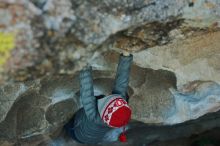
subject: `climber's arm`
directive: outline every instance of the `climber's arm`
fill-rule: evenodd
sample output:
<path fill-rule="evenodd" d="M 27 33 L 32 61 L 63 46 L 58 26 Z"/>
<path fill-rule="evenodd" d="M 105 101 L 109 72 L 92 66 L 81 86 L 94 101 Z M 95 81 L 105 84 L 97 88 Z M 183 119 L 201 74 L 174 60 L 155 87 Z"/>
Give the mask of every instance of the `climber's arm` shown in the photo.
<path fill-rule="evenodd" d="M 120 55 L 119 62 L 117 69 L 116 76 L 113 89 L 113 93 L 117 94 L 121 94 L 124 98 L 126 97 L 127 87 L 128 89 L 129 77 L 130 71 L 133 58 L 133 55 L 127 52 L 124 52 L 124 53 Z"/>
<path fill-rule="evenodd" d="M 96 99 L 94 95 L 93 85 L 92 72 L 92 67 L 88 66 L 86 67 L 80 71 L 80 96 L 87 118 L 91 121 L 97 122 L 101 121 L 100 116 L 99 116 L 97 107 L 96 103 Z"/>

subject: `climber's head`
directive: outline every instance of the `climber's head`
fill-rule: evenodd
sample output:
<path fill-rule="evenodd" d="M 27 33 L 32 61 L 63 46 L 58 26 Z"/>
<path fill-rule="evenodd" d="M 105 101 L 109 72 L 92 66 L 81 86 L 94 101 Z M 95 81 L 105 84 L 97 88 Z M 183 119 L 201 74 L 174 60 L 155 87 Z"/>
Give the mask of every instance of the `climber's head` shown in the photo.
<path fill-rule="evenodd" d="M 102 119 L 108 126 L 116 128 L 119 128 L 124 126 L 127 125 L 131 117 L 131 109 L 128 105 L 126 101 L 119 95 L 114 94 L 98 100 L 98 108 L 100 115 Z"/>

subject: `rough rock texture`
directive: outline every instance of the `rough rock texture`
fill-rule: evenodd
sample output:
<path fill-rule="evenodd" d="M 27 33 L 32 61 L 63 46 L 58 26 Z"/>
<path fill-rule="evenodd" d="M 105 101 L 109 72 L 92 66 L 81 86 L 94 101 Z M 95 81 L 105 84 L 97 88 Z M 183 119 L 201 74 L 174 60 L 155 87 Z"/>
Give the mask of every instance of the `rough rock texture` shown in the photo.
<path fill-rule="evenodd" d="M 75 143 L 65 138 L 66 137 L 61 128 L 73 115 L 81 106 L 79 98 L 79 86 L 78 73 L 73 76 L 68 76 L 46 77 L 42 79 L 31 82 L 9 85 L 1 88 L 0 100 L 2 105 L 0 109 L 1 115 L 0 127 L 1 131 L 0 140 L 2 144 L 8 143 L 13 144 L 29 145 L 33 142 L 35 146 L 45 142 L 54 143 Z M 135 136 L 140 129 L 146 128 L 146 136 L 142 136 L 140 139 L 140 144 L 147 143 L 157 140 L 167 140 L 187 136 L 194 134 L 198 131 L 196 122 L 189 122 L 188 128 L 192 130 L 168 137 L 163 134 L 168 132 L 175 128 L 175 124 L 180 123 L 184 123 L 179 125 L 176 130 L 177 132 L 185 127 L 184 122 L 201 117 L 210 112 L 212 113 L 219 110 L 220 92 L 220 86 L 214 82 L 197 83 L 193 86 L 193 90 L 189 92 L 179 92 L 174 88 L 175 82 L 169 82 L 173 75 L 165 71 L 157 71 L 142 69 L 134 65 L 132 68 L 132 72 L 129 92 L 130 98 L 129 103 L 133 110 L 132 119 L 138 121 L 138 122 L 133 121 L 128 128 L 130 132 L 127 133 L 132 138 L 128 141 L 132 145 L 138 141 Z M 105 72 L 95 71 L 94 73 L 95 91 L 99 91 L 110 94 L 113 81 L 114 80 L 110 79 L 114 77 L 113 71 Z M 212 124 L 212 120 L 204 118 L 204 122 L 201 122 L 201 125 L 205 124 L 206 126 L 202 128 L 201 127 L 200 132 L 220 126 L 217 121 L 219 113 L 210 117 L 215 119 Z M 114 130 L 108 134 L 108 139 L 111 141 L 115 141 L 120 131 Z M 174 127 L 167 126 L 159 127 L 156 126 L 150 127 L 142 123 L 165 125 L 174 125 Z M 145 80 L 135 80 L 137 74 L 145 74 Z M 139 137 L 145 133 L 145 132 L 138 132 Z M 133 133 L 136 128 L 136 134 Z M 153 133 L 149 132 L 150 128 Z M 206 125 L 208 121 L 210 124 Z M 151 135 L 158 135 L 155 137 Z"/>
<path fill-rule="evenodd" d="M 158 47 L 149 48 L 148 50 L 135 54 L 135 61 L 139 66 L 143 67 L 152 68 L 156 70 L 159 69 L 170 70 L 168 71 L 174 72 L 177 78 L 177 87 L 181 86 L 191 81 L 199 80 L 206 81 L 212 80 L 220 84 L 220 64 L 218 63 L 220 60 L 220 42 L 218 41 L 220 38 L 220 32 L 212 32 L 214 33 L 209 33 L 199 36 L 191 38 L 191 36 L 185 40 L 177 41 L 170 43 L 169 45 Z"/>
<path fill-rule="evenodd" d="M 177 89 L 176 85 L 178 81 L 174 73 L 164 70 L 157 70 L 145 69 L 137 65 L 133 65 L 130 80 L 130 85 L 134 93 L 133 98 L 129 99 L 133 109 L 133 119 L 147 123 L 162 123 L 171 124 L 180 123 L 191 119 L 195 119 L 207 113 L 212 112 L 218 111 L 219 109 L 220 85 L 217 83 L 209 81 L 194 81 L 184 85 L 181 89 Z M 98 64 L 97 68 L 101 68 L 105 66 L 109 69 L 110 68 L 116 69 L 119 54 L 113 51 L 111 52 L 107 52 L 103 54 L 102 58 L 98 58 L 94 63 Z M 99 61 L 104 59 L 105 57 L 105 61 Z"/>
<path fill-rule="evenodd" d="M 129 93 L 131 97 L 130 104 L 133 110 L 132 120 L 136 120 L 130 124 L 130 138 L 129 144 L 134 144 L 139 138 L 140 144 L 146 144 L 155 140 L 165 140 L 190 136 L 219 126 L 219 112 L 215 113 L 220 107 L 220 58 L 220 30 L 220 2 L 216 0 L 127 0 L 101 0 L 97 1 L 91 0 L 29 0 L 0 0 L 0 82 L 2 86 L 0 90 L 0 145 L 70 145 L 74 143 L 64 136 L 61 128 L 81 105 L 78 96 L 78 71 L 87 63 L 91 64 L 98 71 L 94 72 L 96 80 L 96 90 L 109 93 L 109 88 L 112 84 L 112 80 L 118 59 L 120 48 L 131 48 L 134 52 L 134 64 L 132 69 Z M 117 135 L 118 131 L 112 131 L 109 137 Z M 145 124 L 152 124 L 157 126 L 149 127 Z M 167 133 L 174 133 L 168 138 Z M 208 116 L 203 116 L 208 113 L 214 113 Z M 157 127 L 161 124 L 165 127 Z"/>
<path fill-rule="evenodd" d="M 78 110 L 78 105 L 74 96 L 74 87 L 72 83 L 73 79 L 69 80 L 61 78 L 47 78 L 37 81 L 33 83 L 23 83 L 17 84 L 10 86 L 9 85 L 1 88 L 1 101 L 0 99 L 1 107 L 1 122 L 0 126 L 1 132 L 0 136 L 2 141 L 6 140 L 10 143 L 15 143 L 19 144 L 22 140 L 27 139 L 31 139 L 37 137 L 39 138 L 46 135 L 51 133 L 58 128 L 72 116 L 74 111 Z"/>
<path fill-rule="evenodd" d="M 141 47 L 144 52 L 150 53 L 146 48 L 152 48 L 157 53 L 150 51 L 153 56 L 147 56 L 149 59 L 147 63 L 141 59 L 135 59 L 136 64 L 155 69 L 163 69 L 175 72 L 177 79 L 178 86 L 194 80 L 217 80 L 220 78 L 215 73 L 218 66 L 214 65 L 214 69 L 208 73 L 202 73 L 202 69 L 198 69 L 199 74 L 197 78 L 192 75 L 187 74 L 185 70 L 188 70 L 198 64 L 193 61 L 201 55 L 205 58 L 211 58 L 201 54 L 196 55 L 190 59 L 183 57 L 188 54 L 194 54 L 195 50 L 185 44 L 184 48 L 188 50 L 181 58 L 180 62 L 174 63 L 172 67 L 169 63 L 174 61 L 175 50 L 169 54 L 169 49 L 166 53 L 165 57 L 153 57 L 159 53 L 163 54 L 164 47 L 172 46 L 176 49 L 181 50 L 176 45 L 181 46 L 178 44 L 195 42 L 199 39 L 208 39 L 204 42 L 212 41 L 218 43 L 218 32 L 207 38 L 206 33 L 219 30 L 220 5 L 218 0 L 198 0 L 194 1 L 186 0 L 179 1 L 179 0 L 150 0 L 120 1 L 116 0 L 112 1 L 106 0 L 102 1 L 82 0 L 77 1 L 71 0 L 65 0 L 61 1 L 57 0 L 33 0 L 29 1 L 23 0 L 1 0 L 0 5 L 0 15 L 3 16 L 0 22 L 0 31 L 9 34 L 14 34 L 15 42 L 10 42 L 15 44 L 13 50 L 5 50 L 1 55 L 6 63 L 0 65 L 0 73 L 1 71 L 0 83 L 29 80 L 44 76 L 46 74 L 66 73 L 71 74 L 80 69 L 84 66 L 86 62 L 90 62 L 94 59 L 99 57 L 107 48 L 112 49 L 122 46 L 123 43 L 130 47 L 136 48 Z M 199 41 L 195 46 L 203 50 L 211 50 L 215 46 L 205 47 Z M 215 52 L 216 56 L 208 62 L 215 62 L 219 58 Z M 108 47 L 100 47 L 105 45 L 110 41 L 114 43 Z M 148 65 L 150 61 L 154 61 L 153 65 Z M 182 41 L 191 36 L 190 40 Z M 136 54 L 137 58 L 144 56 Z M 125 35 L 118 35 L 123 31 Z M 196 36 L 202 37 L 204 34 L 204 38 L 197 38 Z M 201 61 L 200 66 L 206 61 Z M 193 65 L 185 66 L 192 62 Z M 174 44 L 175 40 L 181 40 Z M 157 50 L 157 46 L 163 46 Z M 159 62 L 165 60 L 163 64 Z M 118 42 L 115 46 L 114 42 Z M 176 57 L 180 57 L 177 53 Z M 200 48 L 200 45 L 205 48 Z M 201 51 L 207 54 L 207 52 Z"/>

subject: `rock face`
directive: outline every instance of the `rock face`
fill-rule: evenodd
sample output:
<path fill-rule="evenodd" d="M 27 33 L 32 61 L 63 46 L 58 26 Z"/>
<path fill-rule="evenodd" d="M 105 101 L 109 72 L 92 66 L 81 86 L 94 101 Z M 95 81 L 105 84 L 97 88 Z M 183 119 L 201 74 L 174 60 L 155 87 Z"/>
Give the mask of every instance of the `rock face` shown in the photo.
<path fill-rule="evenodd" d="M 50 78 L 36 81 L 36 82 L 24 84 L 22 83 L 9 86 L 2 87 L 1 90 L 1 116 L 0 128 L 2 132 L 0 136 L 2 141 L 7 141 L 12 144 L 15 143 L 19 144 L 24 140 L 43 137 L 53 132 L 69 119 L 78 108 L 77 98 L 74 98 L 74 87 L 72 83 L 73 78 L 69 77 L 69 83 L 68 79 L 60 78 Z M 53 86 L 49 84 L 53 82 Z M 19 137 L 18 139 L 15 137 Z"/>
<path fill-rule="evenodd" d="M 109 93 L 112 85 L 120 50 L 122 48 L 129 48 L 134 51 L 134 63 L 132 67 L 129 92 L 130 98 L 129 103 L 133 110 L 132 121 L 128 128 L 129 139 L 128 144 L 132 145 L 138 141 L 140 145 L 149 143 L 155 140 L 168 140 L 200 133 L 219 126 L 220 92 L 220 45 L 219 41 L 220 37 L 220 2 L 215 0 L 165 0 L 102 0 L 98 1 L 90 0 L 29 0 L 0 0 L 0 85 L 0 145 L 78 145 L 63 134 L 62 127 L 81 106 L 79 98 L 78 70 L 88 63 L 94 67 L 95 91 Z M 120 131 L 114 130 L 108 134 L 113 142 Z M 169 138 L 166 133 L 173 133 Z"/>
<path fill-rule="evenodd" d="M 69 140 L 65 140 L 65 136 L 61 133 L 60 139 L 56 136 L 60 134 L 62 127 L 73 115 L 81 106 L 79 98 L 79 86 L 78 73 L 73 76 L 46 77 L 42 79 L 22 84 L 9 85 L 1 88 L 1 94 L 0 98 L 1 104 L 1 119 L 0 126 L 1 132 L 0 139 L 2 144 L 15 144 L 30 145 L 30 143 L 34 143 L 34 145 L 39 145 L 46 142 L 53 143 L 59 142 L 68 143 L 68 141 L 72 144 L 71 140 Z M 175 89 L 175 82 L 169 82 L 173 74 L 165 71 L 157 71 L 142 69 L 134 65 L 132 68 L 131 79 L 129 91 L 130 98 L 129 103 L 133 111 L 132 119 L 138 121 L 138 122 L 132 122 L 130 126 L 128 127 L 131 132 L 131 138 L 128 143 L 136 143 L 136 134 L 133 133 L 134 129 L 139 130 L 141 125 L 145 128 L 148 129 L 143 123 L 165 125 L 174 125 L 179 123 L 183 123 L 180 129 L 184 127 L 184 122 L 201 117 L 205 114 L 215 112 L 219 110 L 220 92 L 220 87 L 218 84 L 211 82 L 204 82 L 194 83 L 192 88 L 190 91 L 180 92 Z M 113 83 L 112 79 L 114 76 L 113 71 L 105 72 L 95 71 L 94 74 L 95 91 L 100 91 L 104 93 L 110 93 Z M 162 139 L 166 140 L 179 137 L 174 135 L 168 138 L 162 132 L 170 132 L 170 127 L 164 126 L 161 131 L 156 129 L 156 137 L 152 137 L 148 133 L 146 137 L 142 137 L 140 143 L 146 143 L 151 142 L 157 139 Z M 109 141 L 115 141 L 120 132 L 114 130 L 109 133 Z M 192 130 L 187 133 L 183 133 L 178 136 L 181 137 L 185 135 L 189 136 L 197 131 L 194 127 L 195 123 L 189 123 Z M 220 126 L 220 125 L 216 123 L 200 129 L 201 132 L 216 127 Z M 138 80 L 138 75 L 141 74 L 146 77 L 144 80 Z M 158 128 L 154 125 L 153 130 Z M 205 119 L 205 123 L 210 121 Z M 141 135 L 145 132 L 141 132 L 139 134 Z M 4 100 L 6 96 L 8 100 Z M 138 123 L 143 122 L 142 124 Z"/>
<path fill-rule="evenodd" d="M 0 64 L 1 71 L 0 83 L 29 80 L 44 76 L 46 74 L 66 73 L 71 74 L 80 69 L 84 66 L 86 62 L 90 62 L 95 58 L 100 57 L 107 48 L 114 49 L 117 47 L 124 46 L 123 43 L 130 47 L 136 48 L 141 47 L 144 52 L 136 55 L 135 59 L 135 63 L 145 68 L 162 69 L 168 70 L 174 72 L 177 77 L 177 83 L 179 87 L 190 81 L 199 80 L 211 80 L 215 81 L 219 79 L 216 72 L 219 67 L 212 62 L 218 62 L 218 49 L 214 46 L 218 46 L 218 34 L 220 13 L 219 2 L 214 0 L 203 0 L 191 1 L 185 0 L 181 1 L 165 0 L 158 0 L 114 1 L 105 0 L 101 1 L 82 0 L 78 1 L 70 0 L 42 0 L 38 1 L 34 0 L 29 1 L 21 0 L 16 1 L 12 0 L 1 0 L 0 15 L 4 16 L 0 23 L 0 31 L 13 36 L 14 41 L 11 42 L 15 47 L 1 51 L 1 57 L 4 63 Z M 187 70 L 195 69 L 194 66 L 207 66 L 211 64 L 210 72 L 204 72 L 202 67 L 196 69 L 195 75 L 187 73 Z M 201 58 L 210 58 L 207 64 L 205 60 L 195 62 L 196 58 Z M 215 56 L 211 57 L 204 56 L 209 54 L 214 51 Z M 201 51 L 197 55 L 193 56 L 198 49 Z M 147 62 L 143 61 L 143 56 L 148 58 Z M 153 65 L 149 65 L 149 61 L 154 61 Z M 178 51 L 186 53 L 181 55 Z M 209 35 L 213 31 L 217 33 Z M 178 48 L 183 45 L 184 44 L 183 48 Z M 151 54 L 146 56 L 149 52 Z M 179 60 L 175 58 L 182 58 Z"/>
<path fill-rule="evenodd" d="M 220 72 L 220 64 L 218 63 L 220 60 L 220 44 L 218 40 L 220 39 L 220 32 L 215 32 L 213 33 L 208 33 L 197 37 L 189 38 L 179 41 L 173 42 L 168 45 L 159 47 L 154 47 L 142 52 L 135 54 L 135 61 L 139 66 L 151 68 L 156 69 L 154 70 L 161 69 L 168 70 L 174 72 L 177 78 L 177 86 L 180 87 L 188 82 L 198 80 L 207 81 L 211 80 L 220 83 L 220 74 L 217 72 Z"/>
<path fill-rule="evenodd" d="M 164 70 L 155 70 L 145 69 L 136 65 L 133 65 L 130 80 L 130 85 L 132 89 L 133 93 L 130 103 L 132 107 L 133 111 L 133 119 L 147 123 L 173 124 L 180 123 L 188 120 L 195 119 L 207 113 L 211 112 L 215 112 L 219 110 L 220 85 L 217 83 L 209 81 L 197 81 L 189 82 L 179 89 L 176 87 L 178 80 L 173 72 L 171 72 Z M 100 58 L 94 61 L 100 68 L 107 65 L 108 68 L 112 68 L 116 69 L 117 58 L 120 56 L 114 52 L 108 52 L 103 54 L 103 58 Z M 99 61 L 104 59 L 105 57 L 105 61 Z"/>

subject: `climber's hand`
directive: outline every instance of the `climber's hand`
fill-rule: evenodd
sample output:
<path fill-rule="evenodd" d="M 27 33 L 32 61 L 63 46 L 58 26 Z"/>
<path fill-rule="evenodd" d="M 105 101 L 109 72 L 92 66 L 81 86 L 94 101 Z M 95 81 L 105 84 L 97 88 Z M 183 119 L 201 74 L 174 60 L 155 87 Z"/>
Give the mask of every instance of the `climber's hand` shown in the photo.
<path fill-rule="evenodd" d="M 132 54 L 130 52 L 126 51 L 122 51 L 122 55 L 125 56 L 130 56 Z"/>
<path fill-rule="evenodd" d="M 81 71 L 87 71 L 92 69 L 92 66 L 88 63 L 86 63 L 82 66 Z"/>
<path fill-rule="evenodd" d="M 144 43 L 138 39 L 133 38 L 131 39 L 127 38 L 129 37 L 124 38 L 126 37 L 120 37 L 122 38 L 118 38 L 114 43 L 113 46 L 113 50 L 115 50 L 117 52 L 121 53 L 125 56 L 129 56 L 129 55 L 134 53 L 137 52 L 138 52 L 147 48 L 146 43 Z"/>
<path fill-rule="evenodd" d="M 147 48 L 146 43 L 144 43 L 138 39 L 129 39 L 129 37 L 119 37 L 121 38 L 117 38 L 114 43 L 113 46 L 114 50 L 116 50 L 118 52 L 130 52 L 128 53 L 132 54 L 136 52 L 138 52 Z"/>

